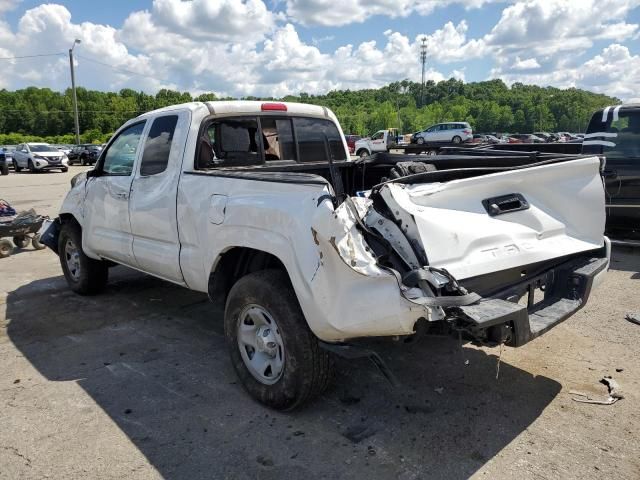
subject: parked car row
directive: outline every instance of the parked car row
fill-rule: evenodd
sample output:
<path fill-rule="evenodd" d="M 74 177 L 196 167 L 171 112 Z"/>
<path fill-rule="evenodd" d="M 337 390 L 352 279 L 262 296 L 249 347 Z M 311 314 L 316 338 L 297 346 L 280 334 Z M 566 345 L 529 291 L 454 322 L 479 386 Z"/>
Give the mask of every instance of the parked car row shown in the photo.
<path fill-rule="evenodd" d="M 69 165 L 76 163 L 83 165 L 95 165 L 104 145 L 90 144 L 84 144 L 75 146 L 50 144 L 42 142 L 27 142 L 16 146 L 6 146 L 0 147 L 0 175 L 8 175 L 10 166 L 17 172 L 27 169 L 31 172 L 54 170 L 67 171 Z"/>

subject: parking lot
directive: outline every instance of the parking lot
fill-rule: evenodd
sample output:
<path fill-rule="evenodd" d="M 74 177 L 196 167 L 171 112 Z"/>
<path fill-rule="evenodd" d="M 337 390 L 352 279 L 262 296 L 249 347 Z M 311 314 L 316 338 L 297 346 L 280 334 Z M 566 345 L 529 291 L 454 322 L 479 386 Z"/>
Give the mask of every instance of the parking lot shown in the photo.
<path fill-rule="evenodd" d="M 583 310 L 544 336 L 519 349 L 505 348 L 496 380 L 498 349 L 474 347 L 451 337 L 431 336 L 412 344 L 388 341 L 371 342 L 400 380 L 401 386 L 394 389 L 367 360 L 340 361 L 335 388 L 305 409 L 286 414 L 271 411 L 251 400 L 238 383 L 226 352 L 222 330 L 222 312 L 214 310 L 205 296 L 120 267 L 113 268 L 106 294 L 84 298 L 69 292 L 54 253 L 28 248 L 0 261 L 0 406 L 0 478 L 364 478 L 581 478 L 637 478 L 640 471 L 640 327 L 625 320 L 626 313 L 640 311 L 640 251 L 615 250 L 610 273 Z M 31 208 L 54 217 L 73 175 L 86 167 L 73 166 L 68 173 L 15 174 L 0 178 L 0 197 L 8 200 L 19 210 Z M 626 398 L 607 406 L 573 402 L 571 389 L 605 398 L 607 389 L 598 382 L 605 374 L 614 376 Z"/>

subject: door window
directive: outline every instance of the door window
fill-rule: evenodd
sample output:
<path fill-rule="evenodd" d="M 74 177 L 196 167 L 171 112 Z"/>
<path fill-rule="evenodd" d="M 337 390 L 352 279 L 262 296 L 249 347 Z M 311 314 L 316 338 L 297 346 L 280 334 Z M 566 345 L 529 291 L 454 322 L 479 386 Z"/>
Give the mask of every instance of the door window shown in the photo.
<path fill-rule="evenodd" d="M 155 118 L 145 141 L 143 154 L 141 162 L 140 175 L 145 176 L 153 175 L 161 173 L 166 170 L 170 154 L 172 142 L 178 119 L 178 115 L 172 115 Z"/>
<path fill-rule="evenodd" d="M 376 132 L 371 138 L 372 140 L 376 140 L 384 138 L 383 137 L 384 132 Z"/>
<path fill-rule="evenodd" d="M 121 132 L 111 144 L 104 155 L 104 159 L 101 171 L 103 175 L 119 175 L 126 176 L 131 175 L 140 140 L 146 122 L 141 122 L 127 128 Z"/>

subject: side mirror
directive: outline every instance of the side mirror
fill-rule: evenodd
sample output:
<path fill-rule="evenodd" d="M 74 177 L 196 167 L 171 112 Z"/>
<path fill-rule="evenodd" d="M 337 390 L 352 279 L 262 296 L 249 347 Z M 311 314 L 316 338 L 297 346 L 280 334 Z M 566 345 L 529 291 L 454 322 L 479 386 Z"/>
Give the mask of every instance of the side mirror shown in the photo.
<path fill-rule="evenodd" d="M 87 178 L 96 177 L 100 176 L 100 172 L 94 168 L 94 169 L 89 170 L 86 172 L 86 176 Z"/>

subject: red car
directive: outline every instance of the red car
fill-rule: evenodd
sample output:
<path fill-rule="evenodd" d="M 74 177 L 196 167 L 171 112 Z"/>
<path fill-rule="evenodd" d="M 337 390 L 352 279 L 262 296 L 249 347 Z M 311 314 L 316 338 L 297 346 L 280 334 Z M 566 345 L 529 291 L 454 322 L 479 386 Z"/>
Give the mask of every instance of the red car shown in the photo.
<path fill-rule="evenodd" d="M 355 152 L 355 142 L 361 139 L 362 137 L 358 135 L 345 135 L 349 151 L 349 153 L 353 155 Z"/>

